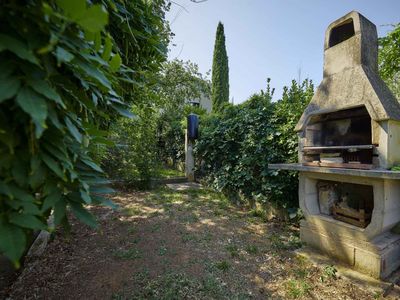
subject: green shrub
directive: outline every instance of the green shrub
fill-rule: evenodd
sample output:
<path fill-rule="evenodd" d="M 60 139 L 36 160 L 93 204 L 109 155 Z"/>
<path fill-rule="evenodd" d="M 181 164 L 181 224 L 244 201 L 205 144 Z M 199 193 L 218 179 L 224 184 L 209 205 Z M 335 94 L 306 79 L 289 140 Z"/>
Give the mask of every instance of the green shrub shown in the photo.
<path fill-rule="evenodd" d="M 300 84 L 294 81 L 289 88 L 284 88 L 282 99 L 272 103 L 273 90 L 269 88 L 269 79 L 266 91 L 255 95 L 242 104 L 234 106 L 227 106 L 222 113 L 201 119 L 200 130 L 200 138 L 196 145 L 196 153 L 199 167 L 205 179 L 211 186 L 233 198 L 247 200 L 251 202 L 258 201 L 262 203 L 269 201 L 288 207 L 297 206 L 297 174 L 293 172 L 282 172 L 268 169 L 268 163 L 284 163 L 297 162 L 297 137 L 294 128 L 303 111 L 309 102 L 313 94 L 313 86 L 311 81 L 307 80 Z"/>
<path fill-rule="evenodd" d="M 87 204 L 107 204 L 108 200 L 99 195 L 112 191 L 104 186 L 107 182 L 101 169 L 94 160 L 101 158 L 101 150 L 109 143 L 107 129 L 119 115 L 131 116 L 123 100 L 135 84 L 139 84 L 142 70 L 155 70 L 166 56 L 166 49 L 161 48 L 168 36 L 161 30 L 164 20 L 163 11 L 167 8 L 162 1 L 133 1 L 125 5 L 113 0 L 95 1 L 97 5 L 84 0 L 12 1 L 3 2 L 0 11 L 0 251 L 17 264 L 27 245 L 27 238 L 33 230 L 47 229 L 47 217 L 54 210 L 54 223 L 68 225 L 66 210 L 71 209 L 77 218 L 91 226 L 97 226 L 94 217 L 83 207 Z"/>

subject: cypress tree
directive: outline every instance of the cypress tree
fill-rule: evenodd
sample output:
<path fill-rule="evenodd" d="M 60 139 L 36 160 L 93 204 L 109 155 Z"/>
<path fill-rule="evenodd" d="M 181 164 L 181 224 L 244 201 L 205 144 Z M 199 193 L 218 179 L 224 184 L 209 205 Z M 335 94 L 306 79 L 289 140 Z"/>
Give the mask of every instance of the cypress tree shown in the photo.
<path fill-rule="evenodd" d="M 217 27 L 215 43 L 213 56 L 212 75 L 212 103 L 214 112 L 219 112 L 223 106 L 223 104 L 229 102 L 229 75 L 228 58 L 225 45 L 225 41 L 224 26 L 220 21 Z"/>

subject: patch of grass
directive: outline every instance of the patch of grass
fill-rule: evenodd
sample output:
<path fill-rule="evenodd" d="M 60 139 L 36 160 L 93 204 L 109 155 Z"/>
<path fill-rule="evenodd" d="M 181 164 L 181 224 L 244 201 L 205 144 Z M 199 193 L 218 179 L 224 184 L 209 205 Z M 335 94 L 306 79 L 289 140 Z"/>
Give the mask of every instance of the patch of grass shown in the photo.
<path fill-rule="evenodd" d="M 235 257 L 239 257 L 239 251 L 237 246 L 232 244 L 231 244 L 227 246 L 226 245 L 226 249 L 229 253 L 232 258 Z"/>
<path fill-rule="evenodd" d="M 215 216 L 219 217 L 224 215 L 224 212 L 220 209 L 215 209 L 213 212 Z"/>
<path fill-rule="evenodd" d="M 259 208 L 255 208 L 251 210 L 250 209 L 249 216 L 253 218 L 257 218 L 263 221 L 265 221 L 267 219 L 266 214 L 267 213 L 263 210 Z"/>
<path fill-rule="evenodd" d="M 221 200 L 217 202 L 217 204 L 218 208 L 222 210 L 227 210 L 230 206 L 230 202 L 229 204 L 228 200 Z"/>
<path fill-rule="evenodd" d="M 140 250 L 133 248 L 132 249 L 124 250 L 117 250 L 113 252 L 113 255 L 118 258 L 128 260 L 132 260 L 137 259 L 142 257 L 142 254 Z"/>
<path fill-rule="evenodd" d="M 168 250 L 166 246 L 161 246 L 158 251 L 158 254 L 161 256 L 165 256 L 163 255 L 167 254 Z"/>
<path fill-rule="evenodd" d="M 245 249 L 247 253 L 254 255 L 258 253 L 259 251 L 257 246 L 255 245 L 247 245 Z"/>
<path fill-rule="evenodd" d="M 302 246 L 301 245 L 301 243 L 300 239 L 294 236 L 289 238 L 290 239 L 286 242 L 284 239 L 284 237 L 274 233 L 275 234 L 271 234 L 268 238 L 271 243 L 271 247 L 277 251 L 294 249 L 299 248 L 298 245 Z"/>
<path fill-rule="evenodd" d="M 303 279 L 307 277 L 309 273 L 307 269 L 303 268 L 296 268 L 294 269 L 293 270 L 293 274 L 294 274 L 296 278 L 301 279 Z"/>
<path fill-rule="evenodd" d="M 208 230 L 202 237 L 201 240 L 202 241 L 206 243 L 210 242 L 212 240 L 213 236 Z"/>
<path fill-rule="evenodd" d="M 291 234 L 289 237 L 287 245 L 287 249 L 294 250 L 302 247 L 302 243 L 299 236 L 297 235 Z"/>
<path fill-rule="evenodd" d="M 311 287 L 308 283 L 303 280 L 289 280 L 286 284 L 286 290 L 289 297 L 295 299 L 305 296 L 311 289 Z"/>
<path fill-rule="evenodd" d="M 120 300 L 125 299 L 123 295 L 121 295 L 118 291 L 117 293 L 113 293 L 111 297 L 112 300 Z"/>
<path fill-rule="evenodd" d="M 337 269 L 332 265 L 328 265 L 323 268 L 323 273 L 321 277 L 320 278 L 321 282 L 324 282 L 326 278 L 327 279 L 335 279 L 337 278 L 336 273 L 337 273 Z"/>
<path fill-rule="evenodd" d="M 202 282 L 203 288 L 204 291 L 213 298 L 215 299 L 219 299 L 223 298 L 226 293 L 225 289 L 224 289 L 219 281 L 214 277 L 210 275 L 205 278 L 204 278 Z"/>
<path fill-rule="evenodd" d="M 196 295 L 201 288 L 201 285 L 198 281 L 191 278 L 184 274 L 177 274 L 171 273 L 151 279 L 146 279 L 141 282 L 141 288 L 137 289 L 132 297 L 127 298 L 140 299 L 186 299 L 193 295 Z"/>
<path fill-rule="evenodd" d="M 154 211 L 156 212 L 152 212 L 149 216 L 149 218 L 154 218 L 162 215 L 163 214 L 159 211 Z"/>
<path fill-rule="evenodd" d="M 131 228 L 127 228 L 129 229 L 127 230 L 129 234 L 133 234 L 137 232 L 137 228 L 135 227 L 129 227 Z"/>
<path fill-rule="evenodd" d="M 191 188 L 181 192 L 188 194 L 187 195 L 191 198 L 198 198 L 208 196 L 211 194 L 215 193 L 214 192 L 210 190 L 202 188 L 202 189 Z"/>
<path fill-rule="evenodd" d="M 383 293 L 379 291 L 375 291 L 373 295 L 374 300 L 375 299 L 379 299 L 383 298 Z"/>
<path fill-rule="evenodd" d="M 191 242 L 191 241 L 196 242 L 198 241 L 198 237 L 196 235 L 189 233 L 186 232 L 181 235 L 182 242 L 186 243 Z"/>
<path fill-rule="evenodd" d="M 157 173 L 158 173 L 157 176 L 159 178 L 165 178 L 182 177 L 186 175 L 182 172 L 178 170 L 170 168 L 161 168 L 163 169 L 159 169 Z"/>
<path fill-rule="evenodd" d="M 221 261 L 216 263 L 215 262 L 215 267 L 219 270 L 220 270 L 224 272 L 228 271 L 231 267 L 230 263 L 224 260 Z"/>
<path fill-rule="evenodd" d="M 178 202 L 182 201 L 183 194 L 179 192 L 173 190 L 166 187 L 162 187 L 154 190 L 145 198 L 145 201 L 148 202 L 155 204 L 160 204 L 164 206 L 164 207 L 172 204 Z"/>
<path fill-rule="evenodd" d="M 199 217 L 195 214 L 193 213 L 189 213 L 191 214 L 186 215 L 182 218 L 181 219 L 182 222 L 185 223 L 191 224 L 196 223 L 200 221 Z"/>
<path fill-rule="evenodd" d="M 127 207 L 123 209 L 122 212 L 125 215 L 132 216 L 136 216 L 141 215 L 141 210 L 137 207 Z"/>
<path fill-rule="evenodd" d="M 205 278 L 201 280 L 193 278 L 181 273 L 169 273 L 152 279 L 148 276 L 144 276 L 139 273 L 134 278 L 136 284 L 139 288 L 134 290 L 134 294 L 126 298 L 133 299 L 155 299 L 159 300 L 186 299 L 212 299 L 231 298 L 229 291 L 225 290 L 221 283 L 211 276 Z"/>
<path fill-rule="evenodd" d="M 161 226 L 160 224 L 153 224 L 150 229 L 151 233 L 152 233 L 156 232 L 160 230 Z"/>
<path fill-rule="evenodd" d="M 139 237 L 137 237 L 133 239 L 132 242 L 134 244 L 138 244 L 140 242 L 141 238 Z"/>

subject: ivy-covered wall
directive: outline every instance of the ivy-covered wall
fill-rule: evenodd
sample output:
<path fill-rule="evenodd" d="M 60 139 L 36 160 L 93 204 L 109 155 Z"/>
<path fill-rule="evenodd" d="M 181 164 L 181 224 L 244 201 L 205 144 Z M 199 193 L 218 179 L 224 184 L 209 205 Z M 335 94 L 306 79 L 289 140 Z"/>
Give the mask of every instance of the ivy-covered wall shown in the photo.
<path fill-rule="evenodd" d="M 200 129 L 200 138 L 196 145 L 196 152 L 199 168 L 205 179 L 211 186 L 227 194 L 232 198 L 245 199 L 253 203 L 257 201 L 261 203 L 271 202 L 287 208 L 297 206 L 297 173 L 271 170 L 267 168 L 269 163 L 284 163 L 297 162 L 297 135 L 294 128 L 303 111 L 313 96 L 314 89 L 311 81 L 306 80 L 301 83 L 293 82 L 289 88 L 284 88 L 282 98 L 275 102 L 271 102 L 273 91 L 269 88 L 269 79 L 267 90 L 253 96 L 243 104 L 226 107 L 224 111 L 220 113 L 201 120 Z"/>

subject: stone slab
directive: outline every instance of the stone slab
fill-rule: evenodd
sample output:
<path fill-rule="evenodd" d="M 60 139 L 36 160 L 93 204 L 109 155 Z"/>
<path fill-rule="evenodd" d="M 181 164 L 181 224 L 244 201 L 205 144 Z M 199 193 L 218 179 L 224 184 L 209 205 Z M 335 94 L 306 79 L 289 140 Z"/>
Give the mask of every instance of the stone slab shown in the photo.
<path fill-rule="evenodd" d="M 288 170 L 297 171 L 318 173 L 333 174 L 354 176 L 363 177 L 368 177 L 386 179 L 396 179 L 396 180 L 400 179 L 400 172 L 396 171 L 392 171 L 383 169 L 376 169 L 368 170 L 354 169 L 336 168 L 322 167 L 306 166 L 300 163 L 293 163 L 291 164 L 269 164 L 268 167 L 269 169 L 282 170 Z"/>
<path fill-rule="evenodd" d="M 180 191 L 191 189 L 199 189 L 203 186 L 201 184 L 194 182 L 187 182 L 185 183 L 179 183 L 167 184 L 167 187 L 173 190 Z"/>

